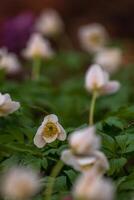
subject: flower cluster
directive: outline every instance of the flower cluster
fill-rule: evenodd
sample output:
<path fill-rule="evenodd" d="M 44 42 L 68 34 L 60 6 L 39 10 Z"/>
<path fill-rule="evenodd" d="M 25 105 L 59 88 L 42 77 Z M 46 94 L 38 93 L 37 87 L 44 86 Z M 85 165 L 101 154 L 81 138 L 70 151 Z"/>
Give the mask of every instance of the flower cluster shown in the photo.
<path fill-rule="evenodd" d="M 78 34 L 82 48 L 88 52 L 88 53 L 92 53 L 94 56 L 93 60 L 94 62 L 95 63 L 101 65 L 101 67 L 105 69 L 107 72 L 112 73 L 116 72 L 120 66 L 122 61 L 122 54 L 121 49 L 115 48 L 106 47 L 107 44 L 109 40 L 109 37 L 107 32 L 105 28 L 100 24 L 94 23 L 96 24 L 91 24 L 81 27 Z"/>
<path fill-rule="evenodd" d="M 76 131 L 70 135 L 69 140 L 70 149 L 68 150 L 64 150 L 62 153 L 61 159 L 67 164 L 72 166 L 75 170 L 81 171 L 81 172 L 90 170 L 92 167 L 96 166 L 101 172 L 105 172 L 108 168 L 109 165 L 107 159 L 103 153 L 99 151 L 100 145 L 100 137 L 96 135 L 95 131 L 95 127 L 88 127 L 81 130 Z"/>

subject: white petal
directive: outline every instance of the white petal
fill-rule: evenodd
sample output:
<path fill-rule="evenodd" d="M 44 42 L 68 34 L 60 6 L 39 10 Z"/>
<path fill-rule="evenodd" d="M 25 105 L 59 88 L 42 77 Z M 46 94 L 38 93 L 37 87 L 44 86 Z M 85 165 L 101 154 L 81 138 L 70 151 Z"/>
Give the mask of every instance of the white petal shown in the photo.
<path fill-rule="evenodd" d="M 46 143 L 41 134 L 36 133 L 36 134 L 34 138 L 34 144 L 39 148 L 40 148 L 44 147 Z"/>
<path fill-rule="evenodd" d="M 96 56 L 95 57 L 94 62 L 102 66 L 103 68 L 104 69 L 110 73 L 112 73 L 118 70 L 119 67 L 121 63 L 122 59 L 122 53 L 120 49 L 116 48 L 104 48 L 102 51 L 98 52 Z"/>
<path fill-rule="evenodd" d="M 0 107 L 5 101 L 5 95 L 2 95 L 0 92 Z"/>
<path fill-rule="evenodd" d="M 78 164 L 82 166 L 91 165 L 95 163 L 96 159 L 95 157 L 82 157 L 84 158 L 77 159 L 77 162 L 80 163 Z"/>
<path fill-rule="evenodd" d="M 96 159 L 96 165 L 100 170 L 102 173 L 108 170 L 109 168 L 109 163 L 104 153 L 99 151 L 95 151 L 93 154 L 94 157 L 95 155 Z"/>
<path fill-rule="evenodd" d="M 66 132 L 62 126 L 58 123 L 59 129 L 60 127 L 60 132 L 58 136 L 58 139 L 62 141 L 64 141 L 66 138 Z"/>
<path fill-rule="evenodd" d="M 87 25 L 80 28 L 79 33 L 79 38 L 82 46 L 86 51 L 94 53 L 101 50 L 104 46 L 108 38 L 107 32 L 106 31 L 104 27 L 100 24 L 95 23 L 93 24 Z M 97 40 L 95 39 L 94 41 L 94 38 L 98 38 Z"/>
<path fill-rule="evenodd" d="M 100 145 L 100 137 L 95 134 L 95 127 L 91 126 L 93 127 L 90 127 L 82 129 L 79 130 L 74 132 L 75 133 L 70 134 L 69 139 L 69 143 L 71 147 L 76 154 L 82 154 L 86 155 L 97 149 L 99 149 Z"/>
<path fill-rule="evenodd" d="M 76 158 L 72 153 L 70 150 L 64 150 L 61 155 L 61 160 L 66 164 L 72 166 L 75 170 L 80 171 L 80 168 L 77 162 Z"/>
<path fill-rule="evenodd" d="M 88 70 L 86 74 L 85 80 L 85 84 L 88 91 L 92 91 L 100 89 L 100 87 L 104 86 L 106 79 L 105 75 L 103 71 L 99 65 L 94 64 L 94 65 L 91 66 Z"/>
<path fill-rule="evenodd" d="M 46 143 L 50 143 L 54 142 L 57 138 L 58 137 L 58 133 L 56 134 L 52 137 L 47 137 L 43 136 L 43 137 L 46 142 Z"/>
<path fill-rule="evenodd" d="M 49 121 L 54 123 L 58 122 L 58 117 L 54 114 L 49 114 L 51 115 L 47 115 L 44 119 L 43 124 L 45 124 Z"/>
<path fill-rule="evenodd" d="M 110 81 L 104 86 L 103 86 L 100 92 L 102 95 L 105 94 L 111 94 L 117 92 L 120 88 L 121 85 L 120 84 L 118 81 Z"/>

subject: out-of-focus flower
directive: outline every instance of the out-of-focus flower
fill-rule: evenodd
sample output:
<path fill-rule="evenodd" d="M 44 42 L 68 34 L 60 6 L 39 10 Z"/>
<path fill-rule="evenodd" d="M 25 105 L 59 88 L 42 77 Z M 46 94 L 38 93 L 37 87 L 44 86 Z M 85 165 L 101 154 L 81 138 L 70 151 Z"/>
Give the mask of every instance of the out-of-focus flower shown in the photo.
<path fill-rule="evenodd" d="M 111 94 L 117 92 L 120 88 L 120 83 L 117 81 L 110 81 L 109 78 L 109 74 L 105 71 L 98 65 L 97 64 L 93 64 L 88 70 L 86 74 L 85 81 L 85 85 L 87 90 L 92 93 L 95 92 L 99 95 Z"/>
<path fill-rule="evenodd" d="M 6 49 L 5 48 L 1 48 L 3 49 L 0 49 L 0 69 L 4 69 L 8 74 L 15 74 L 20 71 L 21 67 L 21 66 L 16 55 L 13 53 L 8 53 Z"/>
<path fill-rule="evenodd" d="M 79 177 L 74 186 L 73 194 L 76 199 L 93 200 L 112 200 L 114 196 L 114 187 L 111 181 L 107 179 L 102 177 L 103 176 L 98 175 L 98 172 L 94 169 L 92 170 L 90 170 L 90 171 L 83 174 Z"/>
<path fill-rule="evenodd" d="M 95 134 L 95 127 L 91 126 L 93 127 L 90 127 L 78 130 L 71 134 L 69 138 L 69 143 L 71 148 L 74 153 L 79 154 L 86 154 L 86 155 L 97 149 L 99 149 L 100 145 L 100 137 Z"/>
<path fill-rule="evenodd" d="M 50 58 L 54 53 L 50 45 L 49 41 L 45 39 L 38 33 L 34 33 L 30 38 L 27 44 L 27 45 L 26 49 L 22 51 L 23 56 L 28 59 L 41 58 Z"/>
<path fill-rule="evenodd" d="M 1 94 L 0 92 L 0 116 L 5 116 L 14 112 L 20 108 L 20 103 L 15 101 L 12 101 L 12 100 L 9 94 Z"/>
<path fill-rule="evenodd" d="M 62 20 L 59 15 L 55 10 L 49 9 L 47 10 L 45 10 L 40 16 L 37 20 L 36 25 L 36 30 L 44 35 L 49 37 L 53 36 L 58 35 L 62 32 L 63 32 L 64 28 L 64 24 L 63 24 Z"/>
<path fill-rule="evenodd" d="M 100 24 L 95 23 L 93 24 L 92 24 L 81 27 L 78 34 L 79 34 L 79 38 L 82 46 L 84 50 L 88 51 L 89 52 L 93 52 L 93 53 L 98 51 L 102 49 L 106 43 L 107 39 L 108 39 L 108 35 L 107 32 L 104 27 Z"/>
<path fill-rule="evenodd" d="M 114 48 L 105 48 L 99 52 L 95 55 L 94 62 L 102 66 L 103 69 L 110 73 L 113 73 L 117 71 L 120 66 L 120 65 L 122 61 L 122 53 L 120 49 Z"/>
<path fill-rule="evenodd" d="M 13 17 L 9 19 L 7 19 L 1 24 L 0 31 L 0 45 L 2 46 L 6 46 L 9 50 L 10 51 L 17 53 L 17 54 L 24 48 L 29 37 L 33 31 L 34 20 L 35 18 L 31 12 L 25 12 L 17 16 Z"/>
<path fill-rule="evenodd" d="M 82 172 L 85 172 L 90 170 L 91 169 L 95 167 L 97 168 L 100 174 L 106 173 L 105 172 L 107 169 L 108 171 L 109 165 L 106 157 L 102 152 L 98 151 L 95 151 L 89 154 L 85 155 L 81 155 L 75 154 L 70 150 L 65 150 L 62 152 L 61 159 L 65 164 L 72 166 L 75 170 Z"/>
<path fill-rule="evenodd" d="M 36 172 L 31 169 L 27 168 L 16 167 L 12 168 L 8 171 L 7 171 L 3 177 L 2 183 L 1 181 L 2 186 L 1 188 L 3 197 L 10 199 L 16 199 L 18 200 L 27 199 L 35 194 L 39 190 L 41 185 L 40 184 L 39 178 Z"/>
<path fill-rule="evenodd" d="M 59 124 L 58 119 L 59 118 L 55 115 L 53 114 L 49 114 L 51 115 L 46 116 L 43 121 L 41 125 L 38 129 L 36 134 L 34 138 L 34 144 L 39 148 L 40 148 L 44 147 L 46 143 L 50 143 L 56 140 L 57 139 L 62 140 L 60 141 L 64 141 L 66 138 L 66 133 L 63 127 Z"/>

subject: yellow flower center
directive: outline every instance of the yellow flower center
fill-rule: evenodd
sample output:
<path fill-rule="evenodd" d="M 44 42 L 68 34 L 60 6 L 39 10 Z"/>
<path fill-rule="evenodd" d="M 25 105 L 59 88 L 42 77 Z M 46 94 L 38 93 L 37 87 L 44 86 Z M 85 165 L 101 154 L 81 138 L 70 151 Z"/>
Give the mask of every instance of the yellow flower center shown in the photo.
<path fill-rule="evenodd" d="M 100 44 L 101 42 L 101 37 L 97 34 L 92 34 L 94 35 L 90 36 L 89 40 L 93 42 L 95 44 Z"/>
<path fill-rule="evenodd" d="M 49 138 L 53 137 L 58 133 L 58 129 L 56 125 L 57 124 L 51 123 L 53 122 L 48 122 L 45 126 L 43 133 L 43 136 L 47 138 Z"/>

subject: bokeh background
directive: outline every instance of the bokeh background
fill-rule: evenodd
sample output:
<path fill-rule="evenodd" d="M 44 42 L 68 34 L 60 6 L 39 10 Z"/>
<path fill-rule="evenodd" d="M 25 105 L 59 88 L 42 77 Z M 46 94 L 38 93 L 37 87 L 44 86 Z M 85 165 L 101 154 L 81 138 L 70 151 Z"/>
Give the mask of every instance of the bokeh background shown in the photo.
<path fill-rule="evenodd" d="M 0 12 L 0 19 L 2 20 L 6 17 L 11 17 L 25 11 L 31 11 L 35 14 L 37 14 L 42 10 L 46 8 L 51 7 L 57 9 L 63 17 L 65 21 L 68 28 L 69 29 L 75 29 L 76 26 L 87 21 L 98 21 L 104 23 L 111 31 L 114 34 L 120 35 L 122 37 L 132 37 L 133 39 L 134 33 L 134 1 L 132 0 L 77 0 L 35 0 L 37 1 L 29 0 L 3 0 L 5 1 L 1 1 Z"/>
<path fill-rule="evenodd" d="M 132 0 L 71 0 L 34 0 L 36 1 L 30 0 L 5 0 L 1 1 L 0 12 L 0 46 L 7 45 L 12 41 L 12 45 L 9 48 L 10 51 L 14 50 L 14 45 L 16 48 L 16 39 L 20 41 L 21 37 L 21 42 L 20 46 L 23 47 L 27 38 L 30 33 L 30 29 L 32 22 L 33 24 L 34 19 L 39 13 L 47 8 L 53 8 L 57 10 L 61 15 L 66 25 L 66 30 L 68 34 L 72 39 L 74 46 L 78 49 L 78 40 L 76 36 L 78 28 L 80 25 L 92 22 L 99 22 L 103 24 L 107 28 L 109 32 L 111 37 L 122 40 L 124 40 L 124 48 L 126 48 L 128 53 L 127 54 L 130 60 L 134 60 L 133 52 L 134 48 L 134 1 Z M 19 19 L 17 23 L 21 25 L 16 29 L 14 27 L 13 17 L 17 16 L 22 14 L 21 19 Z M 28 15 L 27 19 L 23 18 L 24 12 Z M 27 30 L 27 34 L 24 37 L 24 29 Z M 18 36 L 18 32 L 20 32 Z"/>

